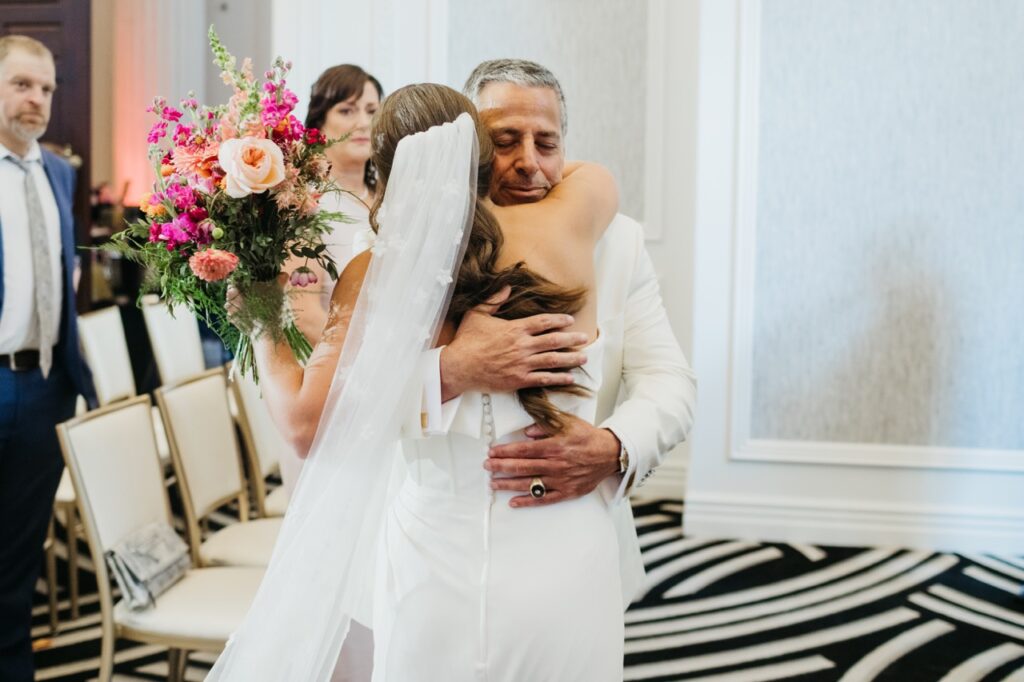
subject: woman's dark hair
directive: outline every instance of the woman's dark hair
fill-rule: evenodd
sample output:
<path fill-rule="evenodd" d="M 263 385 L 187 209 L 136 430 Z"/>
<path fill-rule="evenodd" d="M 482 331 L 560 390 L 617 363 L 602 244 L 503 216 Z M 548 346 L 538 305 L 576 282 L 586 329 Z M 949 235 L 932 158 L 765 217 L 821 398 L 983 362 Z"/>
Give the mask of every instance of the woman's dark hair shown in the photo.
<path fill-rule="evenodd" d="M 379 174 L 380 189 L 370 212 L 370 223 L 375 232 L 378 228 L 376 217 L 381 205 L 399 141 L 404 137 L 456 119 L 461 113 L 469 113 L 476 124 L 479 148 L 477 198 L 471 231 L 465 255 L 459 269 L 448 316 L 457 323 L 466 312 L 485 301 L 507 286 L 511 286 L 511 295 L 495 315 L 505 319 L 515 319 L 542 313 L 576 313 L 582 306 L 588 291 L 582 288 L 568 289 L 558 285 L 531 270 L 522 262 L 499 270 L 497 262 L 503 243 L 503 235 L 498 221 L 482 201 L 488 196 L 494 151 L 490 134 L 480 121 L 475 107 L 464 95 L 446 86 L 434 84 L 417 84 L 401 88 L 384 100 L 372 124 L 373 149 L 371 159 Z M 590 392 L 576 385 L 559 387 L 521 389 L 516 392 L 522 405 L 535 421 L 551 433 L 562 432 L 566 424 L 563 413 L 547 398 L 547 391 L 560 391 L 584 396 Z"/>
<path fill-rule="evenodd" d="M 341 64 L 326 69 L 318 78 L 311 88 L 308 109 L 304 125 L 308 128 L 322 128 L 329 110 L 338 103 L 361 96 L 367 82 L 372 83 L 380 99 L 384 98 L 383 89 L 378 80 L 358 66 L 350 64 Z M 364 170 L 364 180 L 370 191 L 376 191 L 376 174 L 369 159 Z"/>

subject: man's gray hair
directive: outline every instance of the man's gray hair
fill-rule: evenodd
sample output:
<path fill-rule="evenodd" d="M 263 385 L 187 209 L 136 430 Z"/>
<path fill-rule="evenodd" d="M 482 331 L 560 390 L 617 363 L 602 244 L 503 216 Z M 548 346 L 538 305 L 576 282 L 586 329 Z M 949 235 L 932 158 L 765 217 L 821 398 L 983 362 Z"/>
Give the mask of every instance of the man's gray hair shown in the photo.
<path fill-rule="evenodd" d="M 544 87 L 552 89 L 557 95 L 560 107 L 561 132 L 564 138 L 567 130 L 567 111 L 565 97 L 559 81 L 549 69 L 535 62 L 521 59 L 496 59 L 483 62 L 476 67 L 468 78 L 463 88 L 463 92 L 476 106 L 480 106 L 479 93 L 488 83 L 509 83 L 526 87 Z"/>

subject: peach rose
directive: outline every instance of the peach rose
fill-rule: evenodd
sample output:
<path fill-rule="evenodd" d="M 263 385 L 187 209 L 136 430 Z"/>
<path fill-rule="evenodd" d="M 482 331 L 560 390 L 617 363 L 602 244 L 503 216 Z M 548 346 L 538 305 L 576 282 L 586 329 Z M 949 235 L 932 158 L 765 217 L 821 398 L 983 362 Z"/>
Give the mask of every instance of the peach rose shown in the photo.
<path fill-rule="evenodd" d="M 218 160 L 226 175 L 225 193 L 234 198 L 241 198 L 253 193 L 261 193 L 275 186 L 285 179 L 285 173 L 283 155 L 279 147 L 270 140 L 251 137 L 242 137 L 223 141 L 220 146 Z"/>

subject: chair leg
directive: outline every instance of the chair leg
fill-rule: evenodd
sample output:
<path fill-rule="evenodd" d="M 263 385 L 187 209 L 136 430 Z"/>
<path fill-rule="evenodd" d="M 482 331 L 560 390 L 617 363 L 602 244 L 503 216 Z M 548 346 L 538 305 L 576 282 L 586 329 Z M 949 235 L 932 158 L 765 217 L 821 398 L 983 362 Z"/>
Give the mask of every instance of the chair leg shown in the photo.
<path fill-rule="evenodd" d="M 74 504 L 67 504 L 64 509 L 64 513 L 67 526 L 67 545 L 69 568 L 69 595 L 71 611 L 71 618 L 77 620 L 79 616 L 79 585 L 78 562 L 78 535 L 77 531 L 78 527 L 77 511 Z"/>
<path fill-rule="evenodd" d="M 187 669 L 188 660 L 190 651 L 186 650 L 182 650 L 179 659 L 179 666 L 177 674 L 176 682 L 184 682 Z"/>
<path fill-rule="evenodd" d="M 45 545 L 45 566 L 49 607 L 49 622 L 51 635 L 56 635 L 58 626 L 57 582 L 54 519 L 51 517 L 48 527 Z"/>
<path fill-rule="evenodd" d="M 168 648 L 168 669 L 167 678 L 168 682 L 177 682 L 176 674 L 178 667 L 178 661 L 180 657 L 180 650 L 175 648 Z"/>
<path fill-rule="evenodd" d="M 187 661 L 188 652 L 184 650 L 171 647 L 168 651 L 168 682 L 183 682 L 184 678 L 184 672 Z"/>
<path fill-rule="evenodd" d="M 99 672 L 97 682 L 111 682 L 114 664 L 114 643 L 115 638 L 112 633 L 104 632 L 101 644 L 101 651 Z"/>

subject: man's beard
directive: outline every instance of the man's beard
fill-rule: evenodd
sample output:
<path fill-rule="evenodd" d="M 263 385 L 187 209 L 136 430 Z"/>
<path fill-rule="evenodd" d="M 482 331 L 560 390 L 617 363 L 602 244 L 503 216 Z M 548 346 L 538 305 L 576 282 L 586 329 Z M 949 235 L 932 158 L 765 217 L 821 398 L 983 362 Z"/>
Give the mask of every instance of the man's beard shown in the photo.
<path fill-rule="evenodd" d="M 27 125 L 22 123 L 19 119 L 16 118 L 10 121 L 10 131 L 25 142 L 32 142 L 38 140 L 45 134 L 48 121 L 44 120 L 42 124 L 35 124 Z"/>

